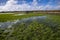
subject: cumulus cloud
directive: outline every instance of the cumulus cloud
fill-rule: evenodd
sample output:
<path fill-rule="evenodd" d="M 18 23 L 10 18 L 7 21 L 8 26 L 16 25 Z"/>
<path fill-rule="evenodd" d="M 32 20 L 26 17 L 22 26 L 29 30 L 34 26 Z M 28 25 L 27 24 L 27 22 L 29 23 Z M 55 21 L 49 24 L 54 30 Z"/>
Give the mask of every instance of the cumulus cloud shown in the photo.
<path fill-rule="evenodd" d="M 38 5 L 37 0 L 33 0 L 33 1 L 30 6 L 27 2 L 26 4 L 24 0 L 24 3 L 19 5 L 18 6 L 17 1 L 13 0 L 8 0 L 4 6 L 0 6 L 0 11 L 23 11 L 36 10 L 48 10 L 59 9 L 60 7 L 60 5 L 59 5 L 55 7 L 51 5 L 50 4 L 52 0 L 47 3 L 49 4 L 45 5 L 42 5 L 38 6 L 37 3 Z"/>

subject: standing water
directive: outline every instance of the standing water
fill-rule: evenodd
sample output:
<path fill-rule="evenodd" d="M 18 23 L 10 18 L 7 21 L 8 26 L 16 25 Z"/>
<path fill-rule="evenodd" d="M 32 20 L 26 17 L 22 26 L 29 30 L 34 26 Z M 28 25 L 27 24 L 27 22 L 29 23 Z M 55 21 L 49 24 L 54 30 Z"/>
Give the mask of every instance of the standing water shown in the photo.
<path fill-rule="evenodd" d="M 57 25 L 51 22 L 53 21 L 51 21 L 47 22 L 46 19 L 47 21 L 47 16 L 34 16 L 36 17 L 25 18 L 20 20 L 18 19 L 19 20 L 14 20 L 14 22 L 9 22 L 11 21 L 6 22 L 2 22 L 2 24 L 0 21 L 0 28 L 7 28 L 8 27 L 9 28 L 13 26 L 11 25 L 15 25 L 13 24 L 18 25 L 22 23 L 28 24 L 34 21 L 36 21 L 40 23 L 42 23 L 48 25 L 53 26 L 53 24 L 56 26 Z"/>
<path fill-rule="evenodd" d="M 26 23 L 33 22 L 31 21 L 37 20 L 38 22 L 38 20 L 42 21 L 46 19 L 46 16 L 37 16 L 35 17 L 25 18 L 20 20 L 18 19 L 19 20 L 14 20 L 14 22 L 9 22 L 11 21 L 5 22 L 0 22 L 0 28 L 3 28 L 12 27 L 12 25 L 17 24 L 19 24 L 23 22 Z"/>

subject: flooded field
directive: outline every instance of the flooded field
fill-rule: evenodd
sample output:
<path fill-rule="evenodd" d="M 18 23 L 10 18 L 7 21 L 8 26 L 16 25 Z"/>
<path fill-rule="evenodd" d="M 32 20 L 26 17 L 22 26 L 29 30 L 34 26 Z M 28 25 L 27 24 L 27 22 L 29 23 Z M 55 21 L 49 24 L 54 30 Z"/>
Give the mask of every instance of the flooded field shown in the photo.
<path fill-rule="evenodd" d="M 35 40 L 35 38 L 38 40 L 60 40 L 60 18 L 59 20 L 60 16 L 58 15 L 51 15 L 47 14 L 49 15 L 45 14 L 24 14 L 26 15 L 20 14 L 22 15 L 18 14 L 20 15 L 16 14 L 18 15 L 14 14 L 3 14 L 5 15 L 1 14 L 0 15 L 0 20 L 1 18 L 0 23 L 0 32 L 1 30 L 0 35 L 0 39 L 7 40 L 26 40 L 24 39 L 29 40 Z M 11 16 L 9 17 L 6 16 Z M 15 16 L 14 17 L 14 15 L 15 15 Z"/>

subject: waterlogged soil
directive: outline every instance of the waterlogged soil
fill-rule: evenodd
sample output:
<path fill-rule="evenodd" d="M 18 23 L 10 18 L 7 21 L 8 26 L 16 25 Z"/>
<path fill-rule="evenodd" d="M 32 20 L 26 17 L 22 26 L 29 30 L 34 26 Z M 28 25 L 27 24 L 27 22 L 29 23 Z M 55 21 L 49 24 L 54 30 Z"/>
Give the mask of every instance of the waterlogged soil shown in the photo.
<path fill-rule="evenodd" d="M 13 26 L 13 25 L 17 26 L 22 23 L 26 23 L 24 24 L 28 25 L 34 21 L 45 24 L 46 25 L 53 27 L 58 26 L 58 24 L 53 22 L 51 19 L 46 16 L 36 16 L 34 17 L 26 18 L 19 20 L 20 19 L 16 20 L 12 21 L 14 22 L 7 21 L 9 22 L 0 22 L 0 28 L 9 28 Z"/>

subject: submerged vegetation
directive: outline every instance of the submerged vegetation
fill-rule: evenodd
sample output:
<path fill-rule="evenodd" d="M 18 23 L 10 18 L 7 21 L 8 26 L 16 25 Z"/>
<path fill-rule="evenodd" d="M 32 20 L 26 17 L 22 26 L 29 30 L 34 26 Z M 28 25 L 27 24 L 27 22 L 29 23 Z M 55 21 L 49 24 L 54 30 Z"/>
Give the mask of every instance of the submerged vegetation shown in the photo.
<path fill-rule="evenodd" d="M 33 17 L 40 16 L 47 16 L 47 19 L 45 21 L 43 20 L 42 19 L 43 23 L 39 22 L 38 23 L 38 19 L 37 21 L 35 20 L 31 21 L 33 22 L 27 23 L 23 22 L 21 23 L 12 25 L 12 27 L 11 28 L 7 28 L 3 29 L 4 28 L 1 29 L 0 27 L 0 40 L 60 40 L 60 15 L 53 15 L 47 14 L 49 15 L 45 14 L 29 14 L 14 16 L 18 14 L 0 14 L 0 20 L 1 18 L 0 22 L 12 21 L 17 19 L 21 20 L 20 19 Z"/>

